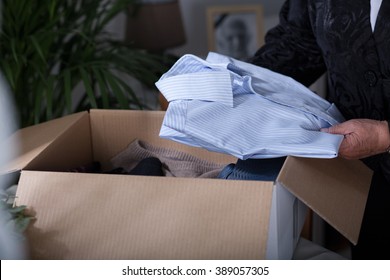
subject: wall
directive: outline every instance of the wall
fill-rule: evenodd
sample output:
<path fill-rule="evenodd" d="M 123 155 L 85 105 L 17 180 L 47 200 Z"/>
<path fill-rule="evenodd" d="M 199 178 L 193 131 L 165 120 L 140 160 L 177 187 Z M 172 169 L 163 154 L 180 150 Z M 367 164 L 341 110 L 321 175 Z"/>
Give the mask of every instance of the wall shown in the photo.
<path fill-rule="evenodd" d="M 208 6 L 223 5 L 234 5 L 259 4 L 263 6 L 263 12 L 264 16 L 263 20 L 264 28 L 264 32 L 278 23 L 278 14 L 284 0 L 274 0 L 270 1 L 262 0 L 185 0 L 179 0 L 187 40 L 185 44 L 179 47 L 169 50 L 169 52 L 180 56 L 187 53 L 203 56 L 207 54 L 208 50 L 207 37 L 206 10 Z M 112 32 L 114 37 L 122 39 L 124 38 L 125 30 L 124 28 L 126 19 L 125 15 L 122 14 L 109 24 L 108 31 Z"/>
<path fill-rule="evenodd" d="M 263 20 L 264 32 L 278 23 L 278 15 L 280 8 L 284 1 L 285 0 L 274 0 L 270 1 L 262 0 L 179 0 L 183 23 L 186 35 L 186 43 L 179 47 L 167 50 L 167 52 L 180 56 L 188 53 L 203 57 L 207 56 L 208 50 L 206 16 L 206 10 L 208 6 L 229 5 L 259 4 L 263 6 L 263 12 L 264 16 Z M 159 108 L 158 100 L 155 98 L 156 94 L 145 88 L 136 81 L 130 81 L 137 94 L 142 101 L 147 103 L 152 108 Z M 124 39 L 125 35 L 126 15 L 123 13 L 113 20 L 107 27 L 107 31 L 111 33 L 114 39 Z M 159 0 L 152 0 L 158 2 Z"/>
<path fill-rule="evenodd" d="M 234 5 L 259 4 L 263 6 L 263 19 L 264 33 L 278 23 L 279 19 L 279 12 L 285 0 L 274 0 L 270 1 L 262 0 L 185 0 L 180 0 L 181 9 L 187 40 L 186 44 L 168 51 L 179 56 L 188 53 L 194 54 L 202 57 L 206 55 L 208 51 L 207 36 L 206 13 L 207 6 L 222 5 Z M 325 96 L 326 88 L 326 76 L 324 75 L 310 87 L 314 91 L 321 96 Z"/>
<path fill-rule="evenodd" d="M 226 5 L 234 5 L 259 4 L 263 6 L 263 21 L 264 33 L 277 24 L 279 19 L 278 17 L 279 11 L 285 0 L 206 0 L 179 0 L 187 40 L 185 44 L 179 47 L 167 50 L 170 53 L 180 56 L 187 53 L 194 54 L 201 57 L 206 57 L 208 50 L 207 34 L 206 13 L 207 6 Z M 108 31 L 112 32 L 114 37 L 122 39 L 124 38 L 126 17 L 122 14 L 115 19 L 108 27 Z M 325 96 L 326 88 L 326 76 L 323 76 L 315 83 L 311 87 L 312 90 L 316 92 L 321 96 Z M 149 92 L 146 92 L 141 85 L 137 91 L 140 95 L 141 100 L 151 99 L 147 102 L 153 107 L 159 106 L 154 98 L 149 97 L 154 95 Z"/>
<path fill-rule="evenodd" d="M 199 56 L 203 56 L 208 53 L 207 37 L 206 10 L 208 6 L 223 5 L 236 5 L 255 4 L 259 4 L 263 6 L 263 16 L 264 32 L 278 23 L 278 14 L 284 0 L 274 0 L 270 1 L 262 0 L 187 0 L 180 0 L 180 3 L 187 40 L 186 44 L 177 48 L 169 50 L 175 54 L 180 55 L 187 53 L 191 53 Z"/>

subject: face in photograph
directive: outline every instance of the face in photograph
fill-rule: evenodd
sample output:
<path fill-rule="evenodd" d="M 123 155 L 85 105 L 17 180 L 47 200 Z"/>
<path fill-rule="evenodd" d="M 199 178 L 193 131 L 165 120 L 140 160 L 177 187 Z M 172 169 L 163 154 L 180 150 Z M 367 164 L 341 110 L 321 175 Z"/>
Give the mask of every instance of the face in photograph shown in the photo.
<path fill-rule="evenodd" d="M 248 48 L 251 41 L 251 36 L 249 28 L 247 23 L 241 16 L 237 15 L 231 15 L 227 14 L 221 16 L 216 27 L 216 51 L 222 54 L 230 56 L 237 59 L 244 59 L 249 57 L 249 53 Z"/>

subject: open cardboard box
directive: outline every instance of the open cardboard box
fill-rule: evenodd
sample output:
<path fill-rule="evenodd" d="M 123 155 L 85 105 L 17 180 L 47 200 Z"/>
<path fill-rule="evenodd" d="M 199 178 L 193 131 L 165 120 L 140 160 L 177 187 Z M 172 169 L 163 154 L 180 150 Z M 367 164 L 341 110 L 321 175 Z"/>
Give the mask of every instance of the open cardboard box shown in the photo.
<path fill-rule="evenodd" d="M 157 111 L 105 110 L 92 110 L 71 115 L 17 131 L 8 141 L 20 141 L 20 152 L 1 173 L 20 172 L 20 176 L 15 204 L 24 205 L 37 217 L 26 232 L 32 259 L 287 259 L 291 258 L 305 218 L 305 204 L 353 243 L 357 243 L 372 173 L 359 161 L 315 159 L 288 157 L 278 177 L 275 182 L 234 180 L 75 173 L 63 171 L 94 161 L 99 161 L 104 165 L 136 139 L 144 140 L 154 145 L 180 150 L 211 161 L 227 164 L 237 161 L 233 157 L 196 148 L 159 138 L 158 134 L 165 112 Z"/>

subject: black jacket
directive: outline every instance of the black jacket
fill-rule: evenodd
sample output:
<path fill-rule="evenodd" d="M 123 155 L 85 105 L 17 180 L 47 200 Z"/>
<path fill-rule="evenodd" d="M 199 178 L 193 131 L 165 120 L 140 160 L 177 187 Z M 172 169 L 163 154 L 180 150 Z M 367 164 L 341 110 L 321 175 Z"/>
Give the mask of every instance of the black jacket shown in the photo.
<path fill-rule="evenodd" d="M 378 120 L 390 120 L 390 0 L 383 0 L 378 16 L 374 33 L 370 21 L 370 0 L 289 0 L 284 3 L 280 15 L 280 24 L 268 32 L 265 39 L 266 43 L 254 56 L 250 62 L 287 75 L 308 86 L 320 77 L 326 70 L 328 79 L 327 99 L 331 102 L 335 103 L 346 119 L 361 118 L 366 118 Z M 376 171 L 380 164 L 390 183 L 390 156 L 383 154 L 365 160 L 368 165 Z"/>

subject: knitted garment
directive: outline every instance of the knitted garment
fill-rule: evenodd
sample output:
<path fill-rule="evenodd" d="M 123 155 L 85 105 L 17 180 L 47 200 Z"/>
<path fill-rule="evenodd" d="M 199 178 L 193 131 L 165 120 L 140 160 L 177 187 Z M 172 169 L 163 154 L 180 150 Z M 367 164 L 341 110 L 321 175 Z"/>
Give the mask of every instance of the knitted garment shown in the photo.
<path fill-rule="evenodd" d="M 112 158 L 110 162 L 113 168 L 122 168 L 128 172 L 129 172 L 142 160 L 149 157 L 153 157 L 157 158 L 162 162 L 163 172 L 165 176 L 172 177 L 191 177 L 212 178 L 216 178 L 225 165 L 203 160 L 184 152 L 152 145 L 144 141 L 137 139 L 128 145 L 128 147 Z"/>

